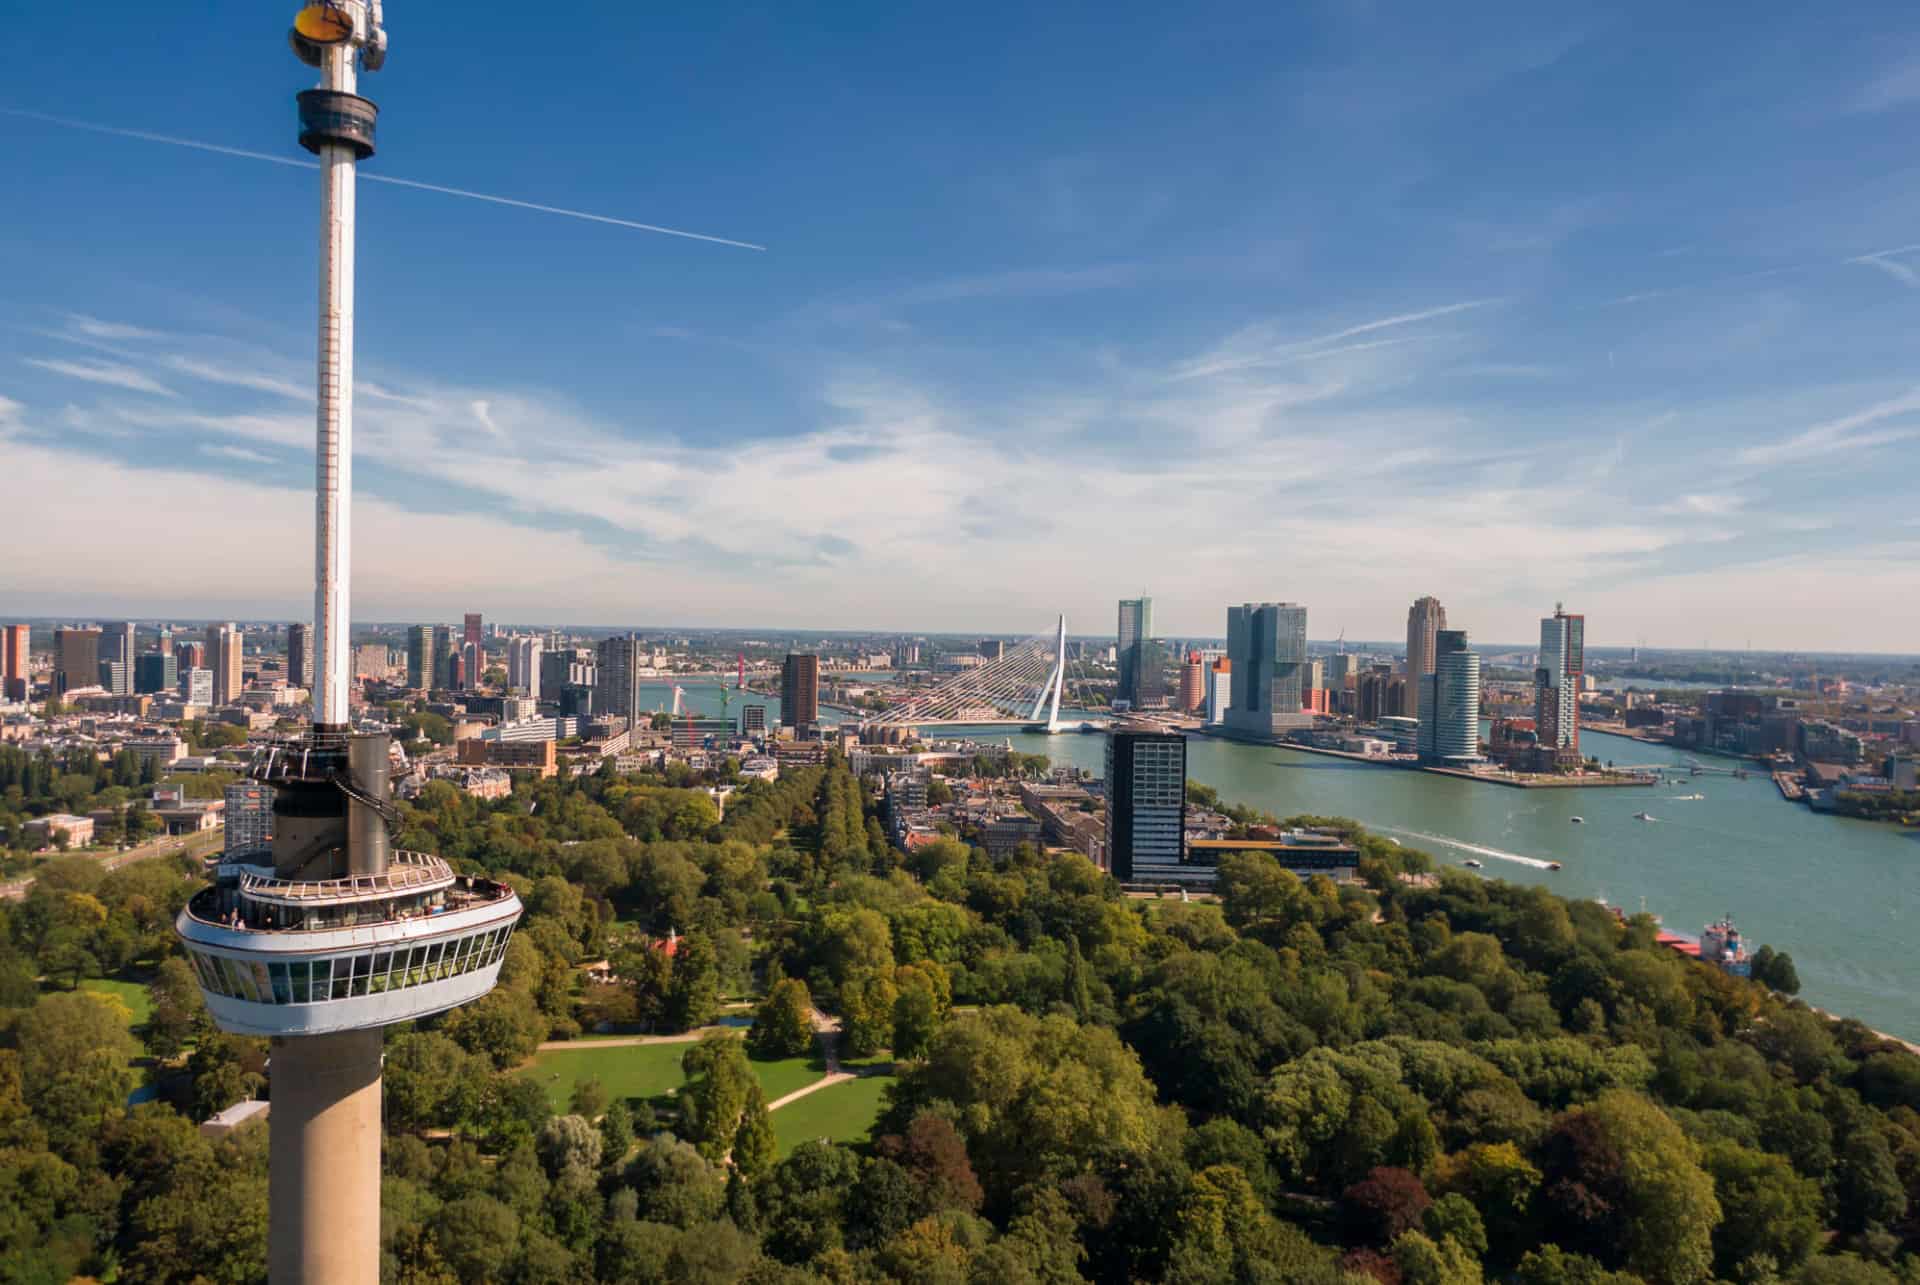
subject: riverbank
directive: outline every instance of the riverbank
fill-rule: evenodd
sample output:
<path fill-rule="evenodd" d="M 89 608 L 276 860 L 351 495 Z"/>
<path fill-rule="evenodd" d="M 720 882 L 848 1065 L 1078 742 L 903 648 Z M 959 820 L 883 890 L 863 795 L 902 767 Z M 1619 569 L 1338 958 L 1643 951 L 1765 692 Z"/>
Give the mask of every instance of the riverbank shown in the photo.
<path fill-rule="evenodd" d="M 1450 858 L 1478 856 L 1504 877 L 1548 887 L 1558 894 L 1637 905 L 1643 896 L 1674 924 L 1706 925 L 1731 912 L 1760 941 L 1793 954 L 1808 1002 L 1851 1014 L 1877 1029 L 1920 1040 L 1920 955 L 1911 950 L 1911 932 L 1920 918 L 1920 833 L 1786 805 L 1764 769 L 1742 779 L 1714 772 L 1691 776 L 1688 752 L 1588 730 L 1582 748 L 1589 754 L 1686 778 L 1668 788 L 1488 790 L 1436 772 L 1377 770 L 1382 764 L 1201 734 L 1187 739 L 1188 778 L 1275 816 L 1342 816 Z M 1106 737 L 992 730 L 1019 751 L 1102 773 Z M 1497 865 L 1476 847 L 1565 865 L 1559 873 L 1503 859 Z M 1633 819 L 1638 810 L 1659 816 L 1658 825 Z"/>
<path fill-rule="evenodd" d="M 1622 775 L 1584 774 L 1573 775 L 1496 772 L 1478 772 L 1468 769 L 1427 766 L 1420 769 L 1427 773 L 1522 789 L 1618 788 L 1658 786 L 1660 779 L 1652 775 L 1626 776 Z"/>
<path fill-rule="evenodd" d="M 1227 735 L 1209 728 L 1198 728 L 1200 736 L 1230 743 L 1251 746 L 1265 745 L 1274 748 L 1350 761 L 1376 767 L 1418 771 L 1455 778 L 1524 789 L 1553 788 L 1605 788 L 1657 786 L 1660 778 L 1651 774 L 1587 774 L 1573 775 L 1520 773 L 1452 768 L 1422 764 L 1413 756 L 1383 756 L 1358 753 L 1276 739 L 1261 741 Z"/>

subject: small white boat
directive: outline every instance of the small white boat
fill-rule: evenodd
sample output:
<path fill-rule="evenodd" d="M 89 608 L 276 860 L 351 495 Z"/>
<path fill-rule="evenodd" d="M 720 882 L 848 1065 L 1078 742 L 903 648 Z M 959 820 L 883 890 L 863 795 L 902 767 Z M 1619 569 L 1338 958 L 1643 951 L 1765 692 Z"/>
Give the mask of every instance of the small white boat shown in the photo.
<path fill-rule="evenodd" d="M 1584 824 L 1584 817 L 1576 815 L 1570 818 L 1570 823 L 1575 824 Z"/>
<path fill-rule="evenodd" d="M 1634 819 L 1645 822 L 1652 822 L 1657 820 L 1657 818 L 1644 811 L 1639 811 L 1634 814 Z"/>
<path fill-rule="evenodd" d="M 1483 868 L 1484 863 L 1477 859 L 1469 858 L 1462 863 L 1466 868 L 1475 869 Z"/>

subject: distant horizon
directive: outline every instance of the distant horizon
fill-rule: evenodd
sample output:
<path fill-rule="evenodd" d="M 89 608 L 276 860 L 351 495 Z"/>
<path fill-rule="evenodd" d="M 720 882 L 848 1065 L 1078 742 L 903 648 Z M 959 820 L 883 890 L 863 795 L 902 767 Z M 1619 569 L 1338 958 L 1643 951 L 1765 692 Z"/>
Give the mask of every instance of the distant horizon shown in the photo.
<path fill-rule="evenodd" d="M 988 629 L 820 628 L 762 623 L 749 625 L 701 625 L 682 623 L 615 624 L 575 622 L 497 620 L 483 616 L 483 627 L 527 631 L 565 631 L 592 634 L 619 633 L 678 633 L 720 635 L 770 634 L 778 637 L 806 636 L 884 639 L 1021 639 L 1046 636 Z M 1712 647 L 1677 647 L 1652 644 L 1587 642 L 1586 651 L 1684 656 L 1792 657 L 1920 661 L 1920 652 L 1764 646 Z M 282 627 L 294 623 L 311 623 L 307 617 L 271 615 L 163 616 L 105 613 L 73 615 L 0 616 L 0 625 L 23 623 L 47 628 L 130 621 L 145 629 L 166 622 L 186 629 L 231 621 L 243 629 L 252 626 Z M 1405 639 L 1307 638 L 1309 647 L 1405 653 Z M 354 619 L 353 629 L 403 629 L 422 624 L 460 625 L 464 611 L 444 618 Z M 1482 641 L 1469 632 L 1469 646 L 1482 654 L 1538 650 L 1538 642 Z M 1155 640 L 1177 639 L 1185 643 L 1226 645 L 1225 636 L 1156 631 Z M 1117 635 L 1070 631 L 1068 641 L 1112 641 Z"/>

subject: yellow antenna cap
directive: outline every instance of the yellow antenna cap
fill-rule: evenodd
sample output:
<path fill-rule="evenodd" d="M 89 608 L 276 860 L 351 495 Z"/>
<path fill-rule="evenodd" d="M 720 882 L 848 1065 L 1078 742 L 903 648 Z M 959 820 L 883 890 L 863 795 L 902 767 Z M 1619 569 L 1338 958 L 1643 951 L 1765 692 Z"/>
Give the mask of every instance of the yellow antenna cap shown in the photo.
<path fill-rule="evenodd" d="M 318 45 L 334 45 L 350 40 L 354 32 L 354 22 L 351 13 L 331 3 L 320 2 L 307 5 L 297 15 L 294 21 L 294 31 L 306 40 Z"/>

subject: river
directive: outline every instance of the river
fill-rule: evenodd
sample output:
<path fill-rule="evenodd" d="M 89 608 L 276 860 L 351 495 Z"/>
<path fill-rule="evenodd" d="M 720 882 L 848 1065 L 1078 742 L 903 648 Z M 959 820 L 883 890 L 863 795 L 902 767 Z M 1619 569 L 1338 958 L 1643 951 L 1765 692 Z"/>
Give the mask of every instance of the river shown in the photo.
<path fill-rule="evenodd" d="M 1206 736 L 1188 741 L 1188 776 L 1219 791 L 1223 799 L 1286 815 L 1309 813 L 1349 817 L 1452 865 L 1478 858 L 1486 875 L 1547 886 L 1567 896 L 1604 898 L 1631 911 L 1644 904 L 1675 931 L 1697 935 L 1705 924 L 1730 912 L 1754 948 L 1763 942 L 1792 954 L 1807 1001 L 1908 1039 L 1920 1039 L 1920 961 L 1905 928 L 1920 906 L 1920 835 L 1885 825 L 1817 814 L 1782 799 L 1763 770 L 1744 780 L 1709 773 L 1660 788 L 1516 789 Z M 1097 734 L 1040 734 L 996 728 L 970 734 L 1102 773 L 1105 737 Z M 1622 764 L 1668 764 L 1684 774 L 1687 754 L 1591 730 L 1581 736 L 1586 753 Z M 688 705 L 698 714 L 721 712 L 719 685 L 687 685 Z M 642 701 L 671 707 L 672 684 L 646 683 Z M 767 705 L 769 724 L 778 719 L 778 699 L 736 691 L 729 696 Z M 1732 760 L 1704 759 L 1709 766 L 1732 767 Z M 1564 863 L 1558 873 L 1542 868 L 1550 860 Z"/>
<path fill-rule="evenodd" d="M 1705 774 L 1659 788 L 1515 789 L 1271 747 L 1193 736 L 1188 749 L 1189 778 L 1218 789 L 1223 799 L 1286 815 L 1308 813 L 1349 817 L 1450 864 L 1478 858 L 1489 876 L 1542 885 L 1569 896 L 1604 898 L 1631 911 L 1644 904 L 1675 931 L 1697 935 L 1705 924 L 1730 912 L 1755 949 L 1763 942 L 1792 954 L 1807 1001 L 1908 1039 L 1920 1038 L 1920 958 L 1905 926 L 1920 907 L 1920 835 L 1890 826 L 1817 814 L 1782 799 L 1763 770 L 1744 780 Z M 1105 738 L 1099 735 L 994 732 L 990 738 L 1101 773 Z M 1588 754 L 1623 764 L 1670 764 L 1684 773 L 1686 754 L 1612 735 L 1585 731 L 1581 743 Z M 1529 863 L 1556 860 L 1565 866 L 1557 873 Z M 1706 766 L 1731 767 L 1731 760 L 1704 759 Z M 1642 810 L 1657 820 L 1633 819 Z"/>

